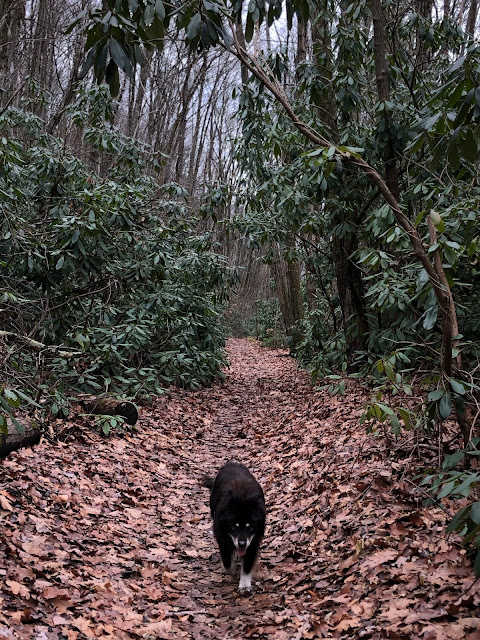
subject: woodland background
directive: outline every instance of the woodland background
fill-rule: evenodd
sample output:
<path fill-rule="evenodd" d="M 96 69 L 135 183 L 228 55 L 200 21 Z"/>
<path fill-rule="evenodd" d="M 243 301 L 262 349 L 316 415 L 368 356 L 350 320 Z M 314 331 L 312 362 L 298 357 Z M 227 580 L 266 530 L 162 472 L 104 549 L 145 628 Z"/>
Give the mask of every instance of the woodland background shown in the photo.
<path fill-rule="evenodd" d="M 2 429 L 19 404 L 56 416 L 68 414 L 70 402 L 78 393 L 121 395 L 136 400 L 160 393 L 168 385 L 200 387 L 222 375 L 225 335 L 255 335 L 271 346 L 285 343 L 315 380 L 326 378 L 329 392 L 343 394 L 347 377 L 360 377 L 372 392 L 363 414 L 368 429 L 387 429 L 393 439 L 408 429 L 447 458 L 434 480 L 438 495 L 469 496 L 480 478 L 475 471 L 454 468 L 463 459 L 476 459 L 480 408 L 478 401 L 480 316 L 479 225 L 480 58 L 477 0 L 270 2 L 252 0 L 248 3 L 129 1 L 3 0 L 0 18 L 0 205 Z M 480 542 L 480 504 L 473 499 L 452 525 Z M 449 419 L 458 425 L 447 433 L 443 423 Z"/>

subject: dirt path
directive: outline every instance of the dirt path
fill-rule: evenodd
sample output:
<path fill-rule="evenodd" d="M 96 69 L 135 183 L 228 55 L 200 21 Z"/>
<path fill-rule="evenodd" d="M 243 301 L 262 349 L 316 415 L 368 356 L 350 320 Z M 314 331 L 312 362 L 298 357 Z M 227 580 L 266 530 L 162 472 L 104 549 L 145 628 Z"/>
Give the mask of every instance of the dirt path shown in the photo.
<path fill-rule="evenodd" d="M 357 421 L 364 398 L 360 389 L 352 385 L 346 398 L 332 398 L 311 390 L 307 374 L 297 371 L 295 362 L 280 352 L 266 350 L 246 339 L 229 342 L 231 365 L 224 383 L 197 392 L 173 391 L 142 413 L 139 432 L 106 439 L 77 426 L 73 442 L 42 445 L 13 454 L 0 465 L 0 638 L 31 638 L 37 640 L 100 638 L 290 639 L 329 638 L 459 639 L 480 637 L 479 612 L 480 592 L 465 552 L 453 541 L 444 539 L 444 513 L 436 509 L 422 507 L 412 485 L 403 478 L 408 461 L 386 457 L 384 440 L 367 435 Z M 265 489 L 269 514 L 267 531 L 253 595 L 244 598 L 236 593 L 237 581 L 223 571 L 211 532 L 207 491 L 198 485 L 202 473 L 215 473 L 221 464 L 232 458 L 244 461 Z"/>

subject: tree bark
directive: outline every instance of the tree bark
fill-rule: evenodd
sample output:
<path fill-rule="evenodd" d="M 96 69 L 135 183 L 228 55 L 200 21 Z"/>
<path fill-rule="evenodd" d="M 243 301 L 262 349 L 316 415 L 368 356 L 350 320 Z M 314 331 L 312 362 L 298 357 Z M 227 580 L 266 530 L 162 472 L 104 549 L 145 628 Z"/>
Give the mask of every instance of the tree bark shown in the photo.
<path fill-rule="evenodd" d="M 8 102 L 12 93 L 18 85 L 21 77 L 20 57 L 19 53 L 22 24 L 25 18 L 25 0 L 3 0 L 2 5 L 2 11 L 0 17 L 0 76 L 3 91 L 0 94 L 0 107 L 5 106 Z"/>
<path fill-rule="evenodd" d="M 470 41 L 473 41 L 475 37 L 475 30 L 477 18 L 478 6 L 478 0 L 471 0 L 468 16 L 467 20 L 466 29 L 467 34 Z"/>
<path fill-rule="evenodd" d="M 294 352 L 300 338 L 300 335 L 297 329 L 297 323 L 303 318 L 304 314 L 303 299 L 301 287 L 300 266 L 297 260 L 287 262 L 281 254 L 278 247 L 276 257 L 272 263 L 272 273 L 274 277 L 280 308 L 285 329 L 292 352 Z M 289 245 L 293 242 L 292 249 L 294 245 L 294 240 L 289 237 Z"/>
<path fill-rule="evenodd" d="M 8 417 L 7 420 L 7 425 L 8 433 L 6 434 L 0 433 L 0 458 L 4 458 L 10 453 L 24 447 L 32 446 L 39 443 L 41 436 L 41 432 L 38 426 L 29 421 L 24 420 L 17 417 L 16 420 L 24 427 L 24 433 L 20 433 Z"/>
<path fill-rule="evenodd" d="M 54 37 L 53 16 L 53 9 L 51 0 L 38 0 L 38 5 L 35 30 L 33 38 L 33 44 L 30 61 L 30 74 L 39 84 L 41 90 L 50 89 L 50 76 L 52 72 L 53 48 Z M 42 101 L 35 101 L 33 107 L 34 112 L 42 118 L 45 114 L 45 107 Z"/>
<path fill-rule="evenodd" d="M 354 249 L 353 243 L 333 235 L 333 250 L 337 289 L 339 295 L 346 346 L 347 365 L 349 372 L 355 371 L 354 361 L 356 352 L 362 351 L 366 349 L 365 336 L 368 331 L 368 324 L 365 313 L 364 292 L 361 270 L 350 257 Z"/>
<path fill-rule="evenodd" d="M 236 18 L 235 25 L 235 30 L 236 36 L 241 46 L 246 49 L 246 43 L 242 24 L 242 20 L 243 0 L 240 3 L 240 4 Z M 241 79 L 243 88 L 247 85 L 248 77 L 248 70 L 244 65 L 240 65 Z"/>
<path fill-rule="evenodd" d="M 389 189 L 397 201 L 400 197 L 399 190 L 397 164 L 394 143 L 389 133 L 389 120 L 387 107 L 385 103 L 390 100 L 390 94 L 386 53 L 386 27 L 383 9 L 381 4 L 381 0 L 371 0 L 371 7 L 373 19 L 374 31 L 374 53 L 377 89 L 379 101 L 384 103 L 384 121 L 385 131 L 388 137 L 384 150 L 385 177 L 386 183 Z"/>
<path fill-rule="evenodd" d="M 49 134 L 52 134 L 55 129 L 59 124 L 65 109 L 71 102 L 75 94 L 75 86 L 79 78 L 79 70 L 83 55 L 83 47 L 80 39 L 76 44 L 74 58 L 73 57 L 72 67 L 69 80 L 67 84 L 61 104 L 57 111 L 51 117 L 47 125 L 46 129 Z"/>

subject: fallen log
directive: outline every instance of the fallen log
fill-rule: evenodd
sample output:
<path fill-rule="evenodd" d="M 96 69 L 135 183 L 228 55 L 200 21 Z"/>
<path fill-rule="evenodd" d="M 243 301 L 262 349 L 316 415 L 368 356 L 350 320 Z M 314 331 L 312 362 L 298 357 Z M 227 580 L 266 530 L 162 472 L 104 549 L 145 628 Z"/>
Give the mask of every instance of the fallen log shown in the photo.
<path fill-rule="evenodd" d="M 20 433 L 17 428 L 7 416 L 7 426 L 8 432 L 5 434 L 0 432 L 0 458 L 4 458 L 10 453 L 24 447 L 32 446 L 40 442 L 41 432 L 38 426 L 32 423 L 22 419 L 17 416 L 16 419 L 21 424 L 24 429 L 24 433 Z"/>
<path fill-rule="evenodd" d="M 97 398 L 83 399 L 79 398 L 79 405 L 88 413 L 96 415 L 117 415 L 123 417 L 128 425 L 134 426 L 138 420 L 138 412 L 136 407 L 132 402 L 110 398 Z"/>

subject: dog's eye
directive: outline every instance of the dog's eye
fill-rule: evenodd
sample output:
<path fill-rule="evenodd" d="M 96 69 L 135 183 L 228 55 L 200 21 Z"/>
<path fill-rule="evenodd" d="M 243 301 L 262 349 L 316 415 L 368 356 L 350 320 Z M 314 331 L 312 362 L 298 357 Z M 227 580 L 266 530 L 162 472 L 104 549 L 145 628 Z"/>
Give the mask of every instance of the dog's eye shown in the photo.
<path fill-rule="evenodd" d="M 246 525 L 246 528 L 250 528 L 251 526 L 248 522 Z"/>
<path fill-rule="evenodd" d="M 239 528 L 240 524 L 239 526 L 239 523 L 235 523 L 234 527 L 235 525 L 235 528 Z"/>

